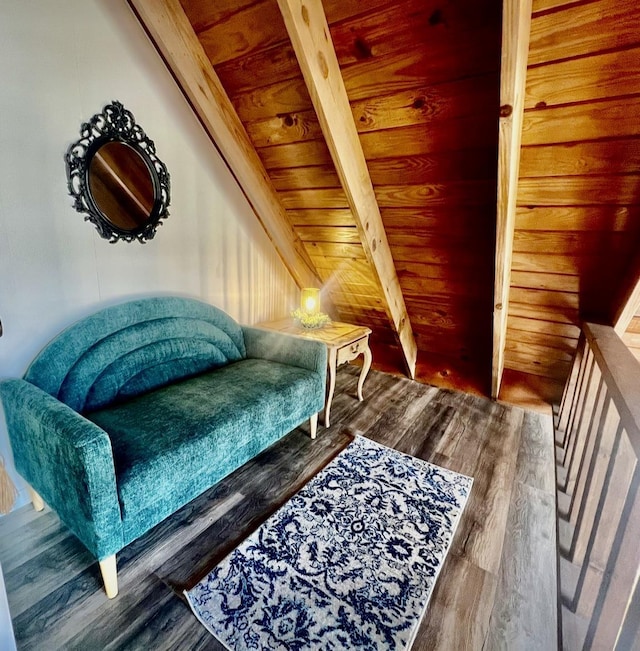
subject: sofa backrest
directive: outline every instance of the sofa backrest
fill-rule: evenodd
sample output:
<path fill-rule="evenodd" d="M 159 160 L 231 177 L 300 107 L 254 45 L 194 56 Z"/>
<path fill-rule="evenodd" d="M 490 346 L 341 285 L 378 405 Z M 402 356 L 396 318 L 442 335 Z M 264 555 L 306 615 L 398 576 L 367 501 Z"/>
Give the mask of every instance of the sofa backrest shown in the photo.
<path fill-rule="evenodd" d="M 220 309 L 196 300 L 178 297 L 155 297 L 132 301 L 106 308 L 70 326 L 47 345 L 34 360 L 25 374 L 25 379 L 81 413 L 89 412 L 246 357 L 243 333 L 238 323 Z"/>

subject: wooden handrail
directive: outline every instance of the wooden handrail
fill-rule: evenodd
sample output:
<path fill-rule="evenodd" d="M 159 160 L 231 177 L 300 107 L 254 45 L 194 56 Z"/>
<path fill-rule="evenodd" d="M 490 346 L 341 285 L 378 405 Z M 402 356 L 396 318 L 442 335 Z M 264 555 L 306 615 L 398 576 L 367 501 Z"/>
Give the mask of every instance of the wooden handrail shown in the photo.
<path fill-rule="evenodd" d="M 586 337 L 617 409 L 623 426 L 626 431 L 637 458 L 640 458 L 640 364 L 612 327 L 589 323 L 585 323 L 583 327 Z"/>

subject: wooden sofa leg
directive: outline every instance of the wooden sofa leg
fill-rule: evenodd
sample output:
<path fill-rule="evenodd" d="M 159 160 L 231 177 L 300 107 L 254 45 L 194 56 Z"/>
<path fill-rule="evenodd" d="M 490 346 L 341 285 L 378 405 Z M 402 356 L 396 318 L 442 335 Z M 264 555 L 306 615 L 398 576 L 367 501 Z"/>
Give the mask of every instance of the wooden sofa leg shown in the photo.
<path fill-rule="evenodd" d="M 108 598 L 112 599 L 117 596 L 118 592 L 116 555 L 114 554 L 98 562 L 104 583 L 106 593 Z"/>
<path fill-rule="evenodd" d="M 28 486 L 29 493 L 30 495 L 31 501 L 36 511 L 42 511 L 44 508 L 44 502 L 40 495 L 30 486 Z"/>
<path fill-rule="evenodd" d="M 315 413 L 310 419 L 310 435 L 312 440 L 316 438 L 317 431 L 318 417 L 318 413 Z"/>

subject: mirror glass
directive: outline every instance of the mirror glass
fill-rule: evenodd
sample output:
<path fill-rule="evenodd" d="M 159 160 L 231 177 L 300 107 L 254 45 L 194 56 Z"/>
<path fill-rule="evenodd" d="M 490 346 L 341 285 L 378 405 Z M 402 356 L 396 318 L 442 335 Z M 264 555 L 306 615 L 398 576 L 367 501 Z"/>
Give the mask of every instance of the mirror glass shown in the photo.
<path fill-rule="evenodd" d="M 152 215 L 154 203 L 154 188 L 151 174 L 142 156 L 135 149 L 122 142 L 112 141 L 104 144 L 96 150 L 89 164 L 89 190 L 97 207 L 107 220 L 116 227 L 125 231 L 137 230 L 148 222 Z"/>

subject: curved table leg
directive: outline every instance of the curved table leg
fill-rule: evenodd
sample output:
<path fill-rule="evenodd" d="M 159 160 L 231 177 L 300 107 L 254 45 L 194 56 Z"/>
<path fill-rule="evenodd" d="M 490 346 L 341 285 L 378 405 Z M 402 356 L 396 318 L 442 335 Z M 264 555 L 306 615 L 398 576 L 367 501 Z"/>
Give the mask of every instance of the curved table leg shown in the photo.
<path fill-rule="evenodd" d="M 336 349 L 328 350 L 329 354 L 328 356 L 329 374 L 329 385 L 327 398 L 325 408 L 325 427 L 330 427 L 330 409 L 335 389 L 336 379 L 337 353 Z"/>
<path fill-rule="evenodd" d="M 363 401 L 363 396 L 362 391 L 364 382 L 369 371 L 371 366 L 372 360 L 372 355 L 371 351 L 368 346 L 363 352 L 364 356 L 364 361 L 362 369 L 359 378 L 357 388 L 357 394 L 359 401 Z"/>

